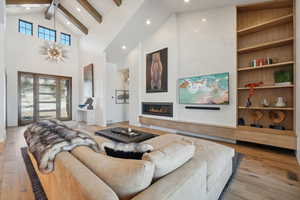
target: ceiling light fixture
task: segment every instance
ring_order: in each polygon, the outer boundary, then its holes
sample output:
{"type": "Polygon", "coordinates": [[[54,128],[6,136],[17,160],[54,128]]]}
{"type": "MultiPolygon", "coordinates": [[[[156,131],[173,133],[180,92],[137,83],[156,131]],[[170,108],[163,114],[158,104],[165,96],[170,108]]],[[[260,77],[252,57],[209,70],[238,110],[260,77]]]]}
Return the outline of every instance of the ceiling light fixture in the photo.
{"type": "Polygon", "coordinates": [[[77,11],[80,12],[82,10],[79,8],[77,8],[77,11]]]}
{"type": "Polygon", "coordinates": [[[32,8],[28,7],[25,7],[26,10],[30,10],[32,8]]]}
{"type": "Polygon", "coordinates": [[[123,50],[126,50],[127,48],[124,44],[122,47],[123,50]]]}
{"type": "Polygon", "coordinates": [[[202,18],[201,20],[202,22],[206,22],[208,20],[206,18],[202,18]]]}
{"type": "Polygon", "coordinates": [[[71,22],[67,21],[67,25],[71,24],[69,23],[71,22]]]}
{"type": "MultiPolygon", "coordinates": [[[[63,60],[67,59],[67,52],[63,47],[63,46],[59,44],[54,41],[49,41],[44,43],[46,44],[42,46],[40,50],[41,55],[43,55],[46,57],[46,61],[47,60],[58,63],[58,62],[65,61],[63,60]]],[[[54,24],[53,29],[56,30],[56,8],[55,6],[54,11],[53,20],[54,24]]]]}
{"type": "Polygon", "coordinates": [[[150,25],[151,24],[151,20],[149,19],[147,19],[146,22],[147,25],[150,25]]]}
{"type": "Polygon", "coordinates": [[[191,1],[189,0],[184,0],[185,3],[189,3],[191,1]]]}

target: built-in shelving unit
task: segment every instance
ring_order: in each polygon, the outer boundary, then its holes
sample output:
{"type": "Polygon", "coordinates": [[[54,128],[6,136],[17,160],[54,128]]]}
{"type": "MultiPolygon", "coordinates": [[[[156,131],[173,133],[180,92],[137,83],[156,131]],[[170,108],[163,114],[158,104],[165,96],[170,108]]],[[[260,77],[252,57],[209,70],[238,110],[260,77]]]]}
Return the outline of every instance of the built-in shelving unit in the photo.
{"type": "Polygon", "coordinates": [[[237,109],[252,110],[282,110],[291,111],[295,109],[291,107],[245,107],[241,106],[237,109]]]}
{"type": "Polygon", "coordinates": [[[295,146],[296,142],[295,131],[295,91],[296,79],[290,84],[279,85],[274,83],[274,72],[281,70],[292,70],[295,75],[295,58],[294,45],[295,41],[294,28],[295,19],[294,14],[294,0],[278,0],[280,1],[267,2],[237,7],[237,75],[237,123],[243,119],[246,125],[238,126],[235,135],[238,140],[271,145],[280,147],[289,146],[295,146]],[[270,117],[270,112],[283,112],[286,118],[279,124],[274,124],[270,117]],[[255,59],[264,59],[271,58],[273,63],[266,65],[251,67],[251,61],[255,59]],[[258,83],[263,82],[258,87],[254,87],[254,94],[250,99],[252,104],[250,107],[246,106],[249,95],[249,87],[244,86],[251,83],[258,83]],[[276,107],[275,104],[278,97],[283,97],[287,105],[286,107],[276,107]],[[277,130],[269,128],[271,124],[283,126],[286,130],[277,130]],[[257,121],[252,120],[258,110],[264,116],[257,121]],[[278,140],[278,136],[285,136],[285,145],[281,144],[278,140]],[[271,107],[264,107],[261,102],[265,99],[270,103],[271,107]],[[250,125],[256,122],[264,128],[255,128],[250,125]]]}
{"type": "Polygon", "coordinates": [[[242,71],[255,70],[259,70],[261,69],[272,68],[286,66],[293,65],[294,63],[294,61],[287,61],[289,62],[284,62],[272,64],[266,65],[255,67],[242,67],[238,68],[238,71],[242,71]]]}
{"type": "Polygon", "coordinates": [[[292,38],[283,39],[275,41],[267,42],[258,44],[244,48],[238,49],[238,53],[243,54],[254,52],[270,48],[273,48],[288,45],[293,43],[294,38],[290,37],[292,38]]]}
{"type": "MultiPolygon", "coordinates": [[[[286,88],[293,88],[296,86],[292,85],[280,86],[274,85],[270,85],[268,86],[267,84],[266,86],[256,87],[255,86],[255,90],[262,89],[271,89],[286,88]]],[[[238,90],[249,90],[249,88],[243,87],[242,88],[238,88],[238,90]]]]}
{"type": "Polygon", "coordinates": [[[241,29],[243,30],[238,30],[238,35],[240,36],[253,33],[260,31],[262,31],[266,29],[270,28],[274,26],[280,25],[292,22],[294,17],[293,14],[288,14],[288,15],[280,17],[279,17],[275,19],[270,20],[257,25],[252,26],[247,28],[241,29]]]}

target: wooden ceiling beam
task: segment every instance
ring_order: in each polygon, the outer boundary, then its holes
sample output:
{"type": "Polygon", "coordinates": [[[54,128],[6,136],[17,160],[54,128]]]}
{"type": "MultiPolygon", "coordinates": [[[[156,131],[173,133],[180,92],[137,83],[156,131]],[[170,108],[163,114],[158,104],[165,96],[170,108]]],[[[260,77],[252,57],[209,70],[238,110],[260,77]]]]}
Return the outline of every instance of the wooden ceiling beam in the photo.
{"type": "Polygon", "coordinates": [[[75,17],[64,7],[60,4],[59,3],[58,8],[67,19],[72,23],[81,31],[85,34],[87,35],[88,33],[88,28],[84,25],[75,17]]]}
{"type": "Polygon", "coordinates": [[[101,24],[102,22],[102,16],[90,3],[86,0],[77,0],[78,3],[93,17],[97,22],[101,24]]]}
{"type": "Polygon", "coordinates": [[[118,7],[121,6],[122,2],[122,0],[113,0],[118,7]]]}
{"type": "Polygon", "coordinates": [[[6,4],[8,5],[12,5],[25,4],[51,4],[52,0],[6,0],[6,4]]]}

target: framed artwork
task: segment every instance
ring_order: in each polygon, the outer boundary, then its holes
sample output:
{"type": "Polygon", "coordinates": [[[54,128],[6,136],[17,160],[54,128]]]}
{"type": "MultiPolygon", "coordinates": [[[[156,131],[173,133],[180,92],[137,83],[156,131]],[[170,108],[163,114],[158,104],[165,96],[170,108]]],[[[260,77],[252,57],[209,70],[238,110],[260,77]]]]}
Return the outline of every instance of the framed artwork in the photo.
{"type": "Polygon", "coordinates": [[[168,92],[168,48],[167,48],[154,52],[150,53],[146,55],[146,92],[149,93],[168,92]]]}
{"type": "Polygon", "coordinates": [[[229,105],[229,73],[225,72],[227,73],[222,73],[206,75],[202,75],[193,77],[179,79],[178,83],[179,103],[182,104],[189,104],[212,105],[229,105]]]}
{"type": "Polygon", "coordinates": [[[125,90],[125,100],[124,98],[125,104],[129,104],[129,90],[125,90]]]}
{"type": "Polygon", "coordinates": [[[84,88],[84,96],[87,97],[94,97],[94,69],[93,64],[91,64],[86,66],[83,68],[83,72],[84,88]]]}
{"type": "Polygon", "coordinates": [[[116,95],[115,100],[116,98],[116,104],[129,104],[129,91],[127,90],[116,90],[116,95]]]}

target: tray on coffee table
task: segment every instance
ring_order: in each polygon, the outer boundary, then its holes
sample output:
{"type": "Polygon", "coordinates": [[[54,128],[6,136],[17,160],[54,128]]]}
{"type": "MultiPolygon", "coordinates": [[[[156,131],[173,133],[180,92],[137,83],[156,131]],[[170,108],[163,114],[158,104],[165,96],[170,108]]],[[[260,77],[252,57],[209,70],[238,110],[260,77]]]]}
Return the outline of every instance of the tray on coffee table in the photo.
{"type": "Polygon", "coordinates": [[[138,143],[155,137],[159,135],[157,135],[153,134],[132,129],[129,133],[127,128],[122,128],[118,127],[116,128],[112,128],[96,131],[95,134],[99,136],[105,137],[109,139],[117,142],[126,143],[138,143]]]}

